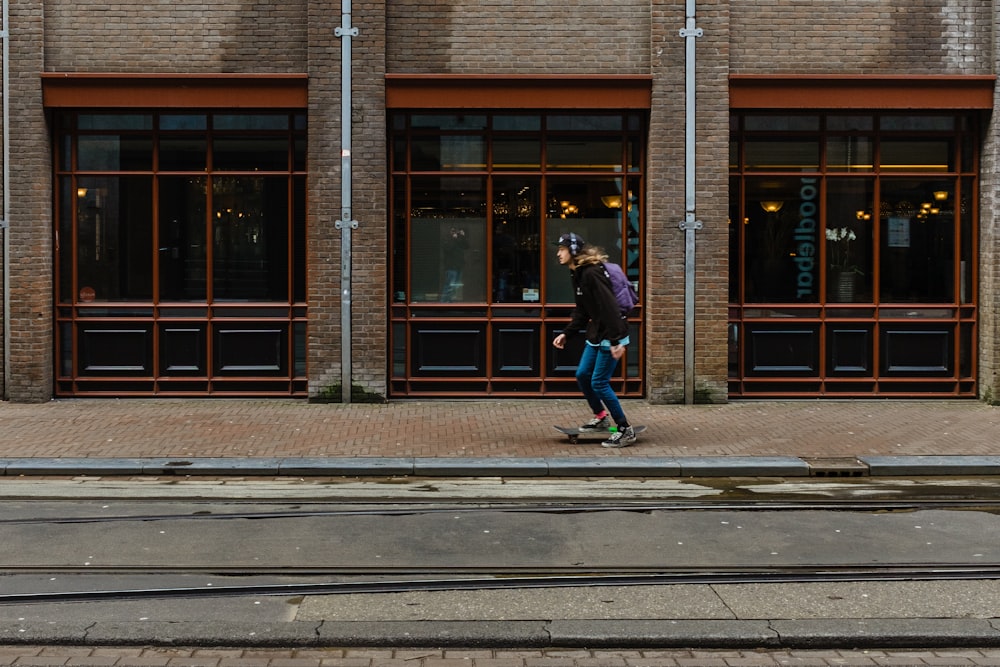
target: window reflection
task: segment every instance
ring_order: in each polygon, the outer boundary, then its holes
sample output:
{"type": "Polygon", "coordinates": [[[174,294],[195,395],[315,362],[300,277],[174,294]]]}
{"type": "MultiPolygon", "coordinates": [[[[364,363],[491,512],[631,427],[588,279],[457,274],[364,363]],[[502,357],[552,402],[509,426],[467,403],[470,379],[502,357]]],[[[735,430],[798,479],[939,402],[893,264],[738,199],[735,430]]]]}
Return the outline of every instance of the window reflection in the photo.
{"type": "Polygon", "coordinates": [[[485,183],[481,178],[414,178],[412,187],[410,299],[415,302],[481,302],[485,300],[485,254],[486,242],[485,183]]]}
{"type": "Polygon", "coordinates": [[[945,172],[954,170],[954,142],[944,139],[903,139],[899,140],[891,139],[881,141],[881,151],[880,170],[885,171],[892,170],[896,172],[945,172]]]}
{"type": "Polygon", "coordinates": [[[160,179],[159,221],[159,242],[160,300],[171,301],[199,301],[207,298],[207,284],[205,231],[206,181],[205,177],[164,177],[160,179]]]}
{"type": "Polygon", "coordinates": [[[956,299],[954,287],[955,259],[954,232],[955,217],[953,189],[938,182],[912,179],[885,179],[882,186],[880,206],[882,238],[880,295],[883,302],[903,302],[950,303],[956,299]]]}
{"type": "Polygon", "coordinates": [[[546,143],[546,167],[551,170],[620,170],[622,162],[622,144],[620,138],[592,138],[575,137],[552,139],[546,143]]]}
{"type": "Polygon", "coordinates": [[[812,132],[803,127],[814,118],[805,114],[801,120],[733,114],[730,193],[730,389],[735,395],[835,395],[852,396],[930,392],[974,394],[973,366],[975,302],[976,183],[975,170],[978,147],[971,116],[872,113],[826,115],[812,132]],[[821,321],[818,331],[797,323],[804,319],[821,321]],[[774,353],[772,363],[761,363],[761,351],[774,353]],[[812,168],[812,145],[817,146],[817,168],[812,168]],[[947,375],[958,383],[937,382],[947,375]]]}
{"type": "Polygon", "coordinates": [[[847,303],[871,300],[873,231],[875,223],[871,206],[873,195],[873,182],[866,179],[839,179],[829,181],[826,199],[825,233],[827,278],[827,288],[826,297],[828,302],[847,303]]]}
{"type": "Polygon", "coordinates": [[[493,218],[492,275],[493,301],[499,303],[538,303],[540,299],[540,277],[541,187],[539,178],[501,178],[495,180],[492,210],[493,218]]]}
{"type": "Polygon", "coordinates": [[[115,301],[148,299],[152,298],[152,274],[151,267],[152,229],[149,221],[152,198],[152,179],[148,176],[109,176],[105,177],[80,177],[77,182],[77,262],[78,298],[82,301],[115,301]]]}
{"type": "Polygon", "coordinates": [[[789,302],[812,303],[819,300],[819,253],[820,243],[819,208],[820,202],[819,179],[811,176],[796,178],[747,179],[747,199],[743,224],[746,240],[746,298],[748,302],[789,302]]]}
{"type": "MultiPolygon", "coordinates": [[[[574,232],[583,237],[588,244],[599,246],[609,255],[610,260],[623,265],[630,278],[637,279],[636,269],[628,266],[623,240],[626,224],[638,224],[638,202],[633,190],[622,193],[622,178],[591,178],[587,179],[550,180],[546,198],[548,219],[546,265],[547,273],[555,278],[549,280],[546,290],[547,303],[571,303],[575,301],[569,278],[562,279],[567,269],[559,265],[553,244],[563,233],[574,232]]],[[[637,235],[633,237],[638,243],[637,235]]]]}
{"type": "Polygon", "coordinates": [[[212,264],[214,300],[264,300],[287,301],[289,292],[288,277],[288,180],[282,177],[218,177],[213,181],[212,210],[213,259],[212,264]]]}

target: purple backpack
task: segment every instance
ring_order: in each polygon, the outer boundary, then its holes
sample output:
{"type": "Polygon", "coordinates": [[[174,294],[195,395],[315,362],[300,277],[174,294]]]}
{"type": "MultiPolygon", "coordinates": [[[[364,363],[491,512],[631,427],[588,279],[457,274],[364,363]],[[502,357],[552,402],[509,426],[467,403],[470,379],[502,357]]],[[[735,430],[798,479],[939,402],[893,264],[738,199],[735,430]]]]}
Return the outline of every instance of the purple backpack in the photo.
{"type": "Polygon", "coordinates": [[[620,311],[623,317],[627,316],[639,301],[638,296],[632,284],[628,279],[619,265],[611,262],[604,262],[603,265],[605,274],[608,278],[610,282],[612,291],[619,305],[620,311]]]}

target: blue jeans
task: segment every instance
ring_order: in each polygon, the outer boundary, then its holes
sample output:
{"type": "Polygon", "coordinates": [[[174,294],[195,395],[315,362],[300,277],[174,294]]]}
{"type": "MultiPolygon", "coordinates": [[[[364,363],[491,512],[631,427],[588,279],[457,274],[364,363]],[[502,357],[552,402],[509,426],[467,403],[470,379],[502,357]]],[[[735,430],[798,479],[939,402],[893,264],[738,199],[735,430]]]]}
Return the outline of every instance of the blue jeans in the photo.
{"type": "Polygon", "coordinates": [[[446,269],[444,273],[444,281],[440,298],[441,302],[450,302],[454,301],[457,295],[457,289],[461,279],[461,270],[457,269],[446,269]]]}
{"type": "Polygon", "coordinates": [[[610,379],[616,369],[619,360],[613,358],[609,348],[585,344],[576,372],[576,380],[593,413],[598,414],[607,408],[616,424],[621,424],[627,421],[620,403],[610,385],[610,379]]]}

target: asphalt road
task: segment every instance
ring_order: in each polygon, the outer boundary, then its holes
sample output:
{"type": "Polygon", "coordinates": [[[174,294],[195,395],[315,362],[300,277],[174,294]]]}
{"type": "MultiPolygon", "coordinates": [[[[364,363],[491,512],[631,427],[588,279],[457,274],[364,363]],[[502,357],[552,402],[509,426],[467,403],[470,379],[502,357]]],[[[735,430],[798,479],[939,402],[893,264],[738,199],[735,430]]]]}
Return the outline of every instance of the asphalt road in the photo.
{"type": "Polygon", "coordinates": [[[994,579],[935,581],[917,577],[891,582],[828,580],[782,582],[585,583],[503,586],[506,581],[531,569],[531,576],[724,570],[943,564],[977,567],[997,564],[997,479],[869,480],[501,480],[260,480],[150,479],[127,481],[78,478],[5,482],[0,493],[0,563],[7,597],[0,605],[0,634],[26,641],[49,638],[60,628],[59,640],[177,642],[185,636],[214,645],[279,641],[315,644],[324,631],[335,634],[324,641],[397,646],[408,641],[531,646],[561,636],[575,645],[605,641],[716,641],[764,645],[796,635],[781,623],[813,623],[811,631],[849,637],[849,627],[876,622],[918,642],[921,622],[955,620],[960,624],[935,629],[934,642],[961,635],[966,642],[993,634],[1000,588],[994,579]],[[99,599],[34,600],[26,596],[68,591],[100,593],[99,599]],[[317,590],[300,586],[358,584],[388,586],[381,590],[317,590]],[[469,577],[493,579],[468,591],[455,582],[469,577]],[[444,582],[433,589],[410,590],[409,584],[430,579],[444,582]],[[926,505],[975,498],[974,506],[926,505]],[[263,585],[288,586],[288,591],[252,590],[263,585]]]}

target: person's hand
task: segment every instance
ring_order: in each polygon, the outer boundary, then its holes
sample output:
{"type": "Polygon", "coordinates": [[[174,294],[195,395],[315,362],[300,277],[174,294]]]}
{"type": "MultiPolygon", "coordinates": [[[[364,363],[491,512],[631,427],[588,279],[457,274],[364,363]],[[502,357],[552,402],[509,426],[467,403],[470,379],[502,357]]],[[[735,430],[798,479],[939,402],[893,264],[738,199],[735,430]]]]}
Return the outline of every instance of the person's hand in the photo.
{"type": "Polygon", "coordinates": [[[558,349],[564,349],[566,340],[565,334],[559,334],[553,341],[553,346],[558,349]]]}
{"type": "Polygon", "coordinates": [[[612,357],[616,360],[620,359],[623,355],[625,351],[625,345],[612,345],[610,350],[612,357]]]}

